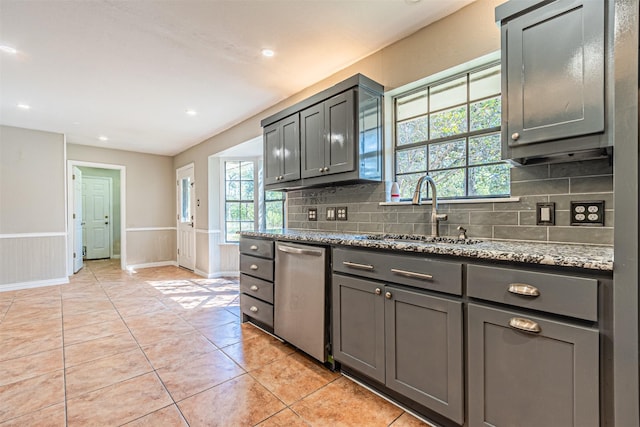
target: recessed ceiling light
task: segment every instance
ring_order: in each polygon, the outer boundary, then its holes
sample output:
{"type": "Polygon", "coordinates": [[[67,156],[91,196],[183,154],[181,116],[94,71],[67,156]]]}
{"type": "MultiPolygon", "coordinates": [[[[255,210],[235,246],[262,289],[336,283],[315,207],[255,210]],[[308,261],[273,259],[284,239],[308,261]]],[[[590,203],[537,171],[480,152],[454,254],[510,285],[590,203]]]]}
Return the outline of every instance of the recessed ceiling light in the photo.
{"type": "Polygon", "coordinates": [[[16,54],[17,52],[18,51],[14,48],[10,46],[6,45],[0,45],[0,51],[4,53],[11,54],[16,54]]]}
{"type": "Polygon", "coordinates": [[[25,110],[29,110],[31,108],[28,104],[20,103],[21,104],[17,104],[17,108],[25,110]]]}
{"type": "Polygon", "coordinates": [[[264,50],[263,48],[261,52],[263,56],[268,57],[272,57],[276,54],[275,53],[272,49],[269,49],[265,48],[264,50]]]}
{"type": "Polygon", "coordinates": [[[99,140],[104,142],[109,140],[109,138],[103,135],[102,135],[98,137],[99,140]]]}
{"type": "Polygon", "coordinates": [[[189,109],[185,110],[185,112],[187,115],[193,116],[197,115],[197,111],[193,109],[189,109]]]}

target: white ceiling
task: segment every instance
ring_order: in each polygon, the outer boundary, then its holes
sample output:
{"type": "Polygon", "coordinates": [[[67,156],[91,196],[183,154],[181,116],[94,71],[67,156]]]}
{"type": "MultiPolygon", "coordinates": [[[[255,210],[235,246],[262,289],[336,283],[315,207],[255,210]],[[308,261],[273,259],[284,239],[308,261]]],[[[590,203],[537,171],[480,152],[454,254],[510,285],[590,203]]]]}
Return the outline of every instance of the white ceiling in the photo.
{"type": "Polygon", "coordinates": [[[67,142],[166,155],[174,155],[230,127],[346,67],[376,51],[459,9],[474,0],[228,0],[0,0],[0,44],[15,47],[18,54],[0,53],[0,124],[65,133],[67,142]],[[261,48],[271,48],[277,53],[273,58],[261,57],[261,48]],[[16,108],[21,103],[31,105],[29,111],[16,108]],[[186,109],[196,109],[196,117],[185,114],[186,109]],[[98,141],[100,134],[109,137],[108,142],[98,141]]]}

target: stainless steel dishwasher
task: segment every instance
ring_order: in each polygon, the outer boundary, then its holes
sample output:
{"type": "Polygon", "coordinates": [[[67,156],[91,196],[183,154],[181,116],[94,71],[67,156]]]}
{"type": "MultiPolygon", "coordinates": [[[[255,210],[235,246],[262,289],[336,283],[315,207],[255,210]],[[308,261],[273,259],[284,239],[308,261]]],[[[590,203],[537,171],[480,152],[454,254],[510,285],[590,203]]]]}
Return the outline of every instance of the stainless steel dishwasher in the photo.
{"type": "Polygon", "coordinates": [[[274,333],[278,336],[315,358],[323,362],[327,360],[328,326],[328,319],[326,299],[328,299],[326,278],[327,260],[325,248],[299,244],[276,242],[274,297],[274,333]]]}

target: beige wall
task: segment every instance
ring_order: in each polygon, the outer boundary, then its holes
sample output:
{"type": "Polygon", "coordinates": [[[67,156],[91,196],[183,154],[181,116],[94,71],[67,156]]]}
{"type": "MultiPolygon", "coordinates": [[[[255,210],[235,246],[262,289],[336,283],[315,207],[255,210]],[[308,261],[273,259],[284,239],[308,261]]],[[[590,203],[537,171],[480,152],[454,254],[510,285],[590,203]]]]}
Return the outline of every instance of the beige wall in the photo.
{"type": "Polygon", "coordinates": [[[65,173],[64,156],[65,144],[64,135],[54,133],[4,126],[0,126],[0,291],[20,287],[26,287],[48,283],[63,283],[66,279],[65,248],[66,237],[65,214],[65,173]]]}
{"type": "Polygon", "coordinates": [[[67,159],[79,161],[124,166],[126,185],[125,189],[126,217],[126,265],[134,265],[171,262],[176,262],[176,216],[176,196],[175,171],[171,157],[86,146],[67,144],[67,159]]]}

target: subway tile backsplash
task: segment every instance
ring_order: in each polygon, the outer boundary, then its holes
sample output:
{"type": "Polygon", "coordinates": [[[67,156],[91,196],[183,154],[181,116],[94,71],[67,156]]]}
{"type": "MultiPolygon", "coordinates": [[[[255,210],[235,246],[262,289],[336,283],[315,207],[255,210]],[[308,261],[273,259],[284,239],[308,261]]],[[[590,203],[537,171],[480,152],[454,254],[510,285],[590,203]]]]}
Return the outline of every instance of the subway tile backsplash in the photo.
{"type": "MultiPolygon", "coordinates": [[[[438,210],[448,215],[448,221],[439,223],[442,236],[456,236],[459,224],[467,229],[469,237],[501,239],[613,245],[613,169],[607,158],[569,163],[546,164],[512,167],[511,172],[511,195],[521,199],[517,202],[447,204],[445,200],[439,203],[438,210]],[[570,215],[569,208],[571,200],[605,200],[605,227],[570,226],[570,215]],[[536,209],[537,202],[554,202],[556,210],[556,226],[536,226],[536,209]]],[[[361,233],[431,234],[430,216],[431,205],[379,205],[387,200],[389,183],[373,183],[298,190],[288,193],[288,229],[339,231],[361,233]],[[348,206],[348,221],[326,221],[326,207],[348,206]],[[318,221],[307,221],[308,208],[318,208],[318,221]]]]}

